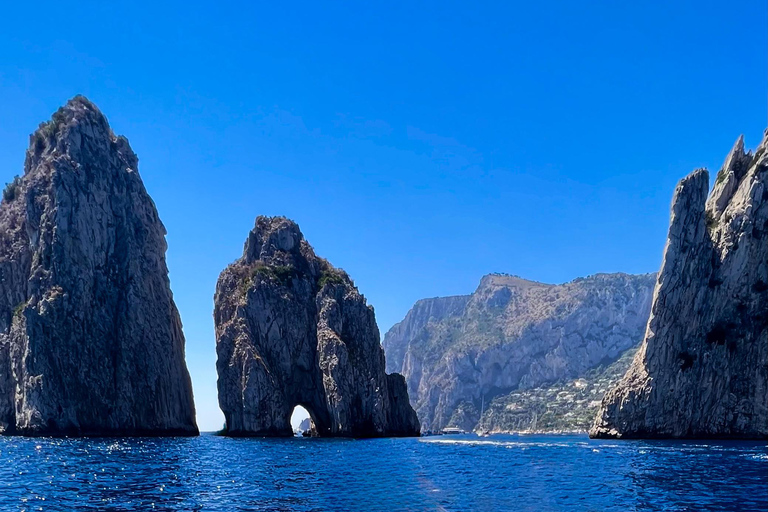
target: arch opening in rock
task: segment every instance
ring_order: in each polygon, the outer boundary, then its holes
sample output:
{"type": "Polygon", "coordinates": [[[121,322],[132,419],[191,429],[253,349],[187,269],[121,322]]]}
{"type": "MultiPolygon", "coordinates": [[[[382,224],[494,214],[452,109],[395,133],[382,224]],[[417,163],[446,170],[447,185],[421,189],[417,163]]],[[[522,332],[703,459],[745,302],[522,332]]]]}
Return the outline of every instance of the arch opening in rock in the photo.
{"type": "Polygon", "coordinates": [[[309,435],[310,431],[314,425],[314,422],[312,416],[307,408],[299,404],[294,407],[291,414],[290,421],[294,434],[299,435],[309,435]]]}

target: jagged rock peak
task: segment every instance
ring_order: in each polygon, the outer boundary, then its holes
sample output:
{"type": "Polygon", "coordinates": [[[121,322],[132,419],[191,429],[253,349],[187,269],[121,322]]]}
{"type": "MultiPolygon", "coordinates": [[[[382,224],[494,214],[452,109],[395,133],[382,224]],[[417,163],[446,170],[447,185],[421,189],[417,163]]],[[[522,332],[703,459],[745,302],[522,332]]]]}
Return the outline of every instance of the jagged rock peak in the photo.
{"type": "Polygon", "coordinates": [[[373,311],[347,274],[316,255],[295,223],[283,217],[259,217],[245,244],[243,255],[221,273],[216,289],[214,317],[216,329],[219,402],[226,419],[227,433],[234,436],[291,436],[290,416],[295,406],[301,405],[310,413],[315,435],[361,437],[418,435],[420,429],[416,415],[409,403],[406,385],[402,375],[385,373],[385,362],[373,311]]]}
{"type": "Polygon", "coordinates": [[[43,161],[60,157],[68,157],[77,163],[82,157],[81,151],[90,151],[100,153],[94,156],[108,156],[110,148],[105,142],[110,142],[125,161],[128,168],[135,172],[138,162],[125,137],[116,137],[110,128],[106,118],[95,104],[82,95],[77,95],[55,112],[50,120],[41,124],[30,137],[30,144],[26,154],[25,173],[35,168],[43,161]]]}
{"type": "Polygon", "coordinates": [[[743,138],[739,138],[726,159],[708,198],[708,173],[700,168],[684,178],[676,188],[672,203],[669,234],[644,341],[625,377],[605,397],[589,435],[595,437],[640,438],[645,437],[768,438],[768,255],[768,132],[754,154],[744,151],[743,138]]]}
{"type": "Polygon", "coordinates": [[[30,136],[23,177],[15,179],[6,187],[0,207],[0,432],[7,434],[42,435],[188,435],[197,434],[191,384],[184,359],[184,341],[180,319],[171,294],[165,258],[165,230],[137,172],[137,159],[124,137],[115,137],[102,113],[87,99],[79,95],[68,102],[30,136]]]}
{"type": "Polygon", "coordinates": [[[745,153],[744,146],[744,139],[742,134],[737,140],[727,157],[721,169],[717,175],[715,183],[706,206],[716,215],[720,215],[735,192],[739,184],[745,176],[753,156],[752,151],[745,153]]]}
{"type": "Polygon", "coordinates": [[[303,235],[296,223],[284,217],[272,217],[258,216],[256,221],[254,229],[250,232],[244,248],[244,257],[247,264],[257,260],[269,261],[277,252],[288,253],[295,255],[300,255],[303,241],[305,250],[311,250],[304,240],[303,235]]]}
{"type": "Polygon", "coordinates": [[[259,216],[244,245],[243,256],[237,261],[241,264],[266,268],[268,265],[295,269],[298,272],[319,279],[323,274],[334,281],[341,281],[357,290],[347,273],[342,269],[336,268],[323,258],[316,256],[312,247],[304,238],[299,226],[293,221],[285,217],[279,216],[270,217],[264,216],[259,216]]]}

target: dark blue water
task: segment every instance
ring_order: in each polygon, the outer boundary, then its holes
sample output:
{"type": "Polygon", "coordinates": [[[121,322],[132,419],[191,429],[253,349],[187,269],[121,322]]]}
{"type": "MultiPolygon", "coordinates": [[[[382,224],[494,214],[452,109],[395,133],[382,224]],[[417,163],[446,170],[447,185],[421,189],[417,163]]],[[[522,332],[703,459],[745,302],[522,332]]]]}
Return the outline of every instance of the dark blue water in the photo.
{"type": "Polygon", "coordinates": [[[768,511],[768,449],[761,443],[624,442],[592,441],[580,436],[487,437],[447,436],[416,439],[346,440],[290,439],[279,440],[229,439],[205,435],[198,438],[160,439],[46,439],[0,438],[0,511],[142,510],[269,511],[560,511],[733,510],[768,511]]]}

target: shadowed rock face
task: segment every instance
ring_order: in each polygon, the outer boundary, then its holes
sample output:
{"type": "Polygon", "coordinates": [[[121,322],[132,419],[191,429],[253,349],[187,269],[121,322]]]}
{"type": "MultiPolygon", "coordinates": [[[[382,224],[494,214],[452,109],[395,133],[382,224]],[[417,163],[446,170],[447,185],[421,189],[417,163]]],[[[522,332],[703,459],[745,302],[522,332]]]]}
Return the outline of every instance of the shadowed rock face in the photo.
{"type": "MultiPolygon", "coordinates": [[[[640,342],[649,313],[654,280],[654,275],[599,274],[560,285],[551,285],[500,274],[491,274],[484,277],[472,295],[419,300],[404,319],[385,334],[384,343],[389,371],[401,371],[406,378],[413,403],[424,428],[434,430],[449,426],[472,430],[477,424],[484,409],[487,414],[493,399],[517,390],[534,388],[583,376],[588,370],[609,364],[640,342]]],[[[499,430],[514,429],[514,425],[495,425],[499,430]]]]}
{"type": "Polygon", "coordinates": [[[214,315],[216,330],[219,404],[226,417],[228,435],[237,436],[292,436],[290,417],[294,406],[301,405],[310,413],[317,435],[362,437],[419,435],[419,423],[409,403],[405,380],[399,374],[385,375],[385,362],[373,311],[345,272],[334,268],[325,260],[316,256],[294,222],[281,217],[259,217],[245,244],[243,256],[223,271],[217,284],[214,315]]]}
{"type": "Polygon", "coordinates": [[[6,434],[45,435],[197,435],[191,385],[184,359],[184,341],[180,319],[172,298],[165,260],[165,230],[137,172],[137,158],[124,138],[114,136],[101,112],[84,97],[75,97],[32,135],[22,178],[6,188],[0,209],[0,432],[6,434]]]}
{"type": "Polygon", "coordinates": [[[644,341],[627,374],[605,397],[590,433],[594,437],[637,438],[768,438],[768,135],[754,154],[744,152],[743,139],[739,139],[726,161],[707,200],[709,180],[707,170],[697,170],[679,182],[674,195],[668,239],[644,341]]]}

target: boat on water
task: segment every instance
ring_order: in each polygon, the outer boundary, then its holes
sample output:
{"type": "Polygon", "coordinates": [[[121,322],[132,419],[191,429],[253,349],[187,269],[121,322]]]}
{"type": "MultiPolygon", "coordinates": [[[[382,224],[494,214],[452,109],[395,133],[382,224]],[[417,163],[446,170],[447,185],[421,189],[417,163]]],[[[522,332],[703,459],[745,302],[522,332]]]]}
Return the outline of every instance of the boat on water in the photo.
{"type": "Polygon", "coordinates": [[[468,433],[464,430],[458,427],[446,427],[442,429],[441,433],[445,435],[451,435],[466,434],[468,433]]]}

